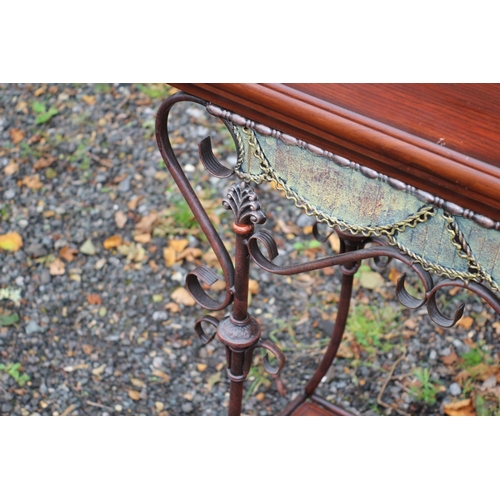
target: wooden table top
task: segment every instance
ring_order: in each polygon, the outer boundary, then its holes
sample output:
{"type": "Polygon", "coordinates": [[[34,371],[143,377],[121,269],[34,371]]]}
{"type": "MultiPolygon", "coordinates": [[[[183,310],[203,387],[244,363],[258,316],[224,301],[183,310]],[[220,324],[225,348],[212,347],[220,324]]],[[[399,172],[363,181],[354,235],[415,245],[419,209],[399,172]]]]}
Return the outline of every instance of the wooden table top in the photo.
{"type": "Polygon", "coordinates": [[[171,84],[175,87],[260,123],[264,124],[400,180],[494,219],[500,221],[500,84],[226,84],[171,84]]]}

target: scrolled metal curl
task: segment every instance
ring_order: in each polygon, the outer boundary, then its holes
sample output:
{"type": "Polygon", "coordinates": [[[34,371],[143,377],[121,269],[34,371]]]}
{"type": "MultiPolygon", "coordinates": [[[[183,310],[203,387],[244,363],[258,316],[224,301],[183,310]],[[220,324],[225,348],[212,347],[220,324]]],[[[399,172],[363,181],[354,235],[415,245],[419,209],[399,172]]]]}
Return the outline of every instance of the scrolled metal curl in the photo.
{"type": "Polygon", "coordinates": [[[213,326],[217,329],[220,321],[210,315],[206,315],[196,321],[194,329],[199,338],[201,342],[205,345],[209,343],[214,339],[216,335],[216,330],[211,336],[207,335],[201,323],[208,323],[213,326]]]}
{"type": "MultiPolygon", "coordinates": [[[[168,119],[172,107],[179,102],[192,102],[204,106],[208,104],[203,100],[179,91],[164,101],[158,111],[156,119],[156,138],[161,155],[169,171],[207,238],[220,264],[226,285],[224,298],[220,300],[213,299],[203,289],[201,283],[212,284],[218,279],[217,275],[206,268],[196,270],[188,274],[186,280],[186,286],[198,304],[209,310],[223,310],[233,301],[234,267],[230,255],[196,195],[175,155],[169,138],[168,119]]],[[[211,174],[220,177],[228,177],[234,172],[225,167],[216,160],[212,152],[210,138],[205,138],[199,146],[200,160],[211,174]]]]}

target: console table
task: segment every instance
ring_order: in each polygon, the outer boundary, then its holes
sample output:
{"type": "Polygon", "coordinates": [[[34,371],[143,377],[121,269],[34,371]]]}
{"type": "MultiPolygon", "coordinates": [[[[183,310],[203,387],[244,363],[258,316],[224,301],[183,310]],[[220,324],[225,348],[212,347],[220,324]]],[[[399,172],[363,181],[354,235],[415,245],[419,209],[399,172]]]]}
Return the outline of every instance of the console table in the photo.
{"type": "Polygon", "coordinates": [[[500,85],[456,84],[172,84],[181,91],[165,101],[157,113],[156,136],[162,158],[217,255],[225,283],[224,298],[215,300],[202,285],[212,285],[221,277],[213,270],[202,266],[187,275],[186,285],[196,302],[208,310],[221,311],[232,305],[231,312],[221,320],[207,314],[195,322],[195,331],[204,344],[216,338],[226,346],[227,373],[230,381],[229,415],[240,415],[244,382],[250,370],[254,350],[261,347],[278,360],[273,364],[264,356],[266,371],[276,374],[282,369],[286,358],[275,344],[262,338],[259,322],[248,314],[248,281],[251,262],[270,274],[293,275],[332,266],[341,266],[342,282],[336,322],[324,357],[302,393],[282,411],[283,415],[348,415],[347,411],[315,395],[315,390],[336,356],[348,318],[353,278],[363,259],[398,259],[416,272],[426,293],[414,298],[405,287],[405,274],[397,281],[396,294],[401,303],[412,310],[425,306],[431,319],[441,327],[451,327],[462,317],[463,305],[450,318],[440,313],[435,294],[444,287],[461,287],[476,293],[500,315],[500,150],[500,85]],[[238,154],[235,169],[225,167],[214,157],[209,136],[199,144],[199,157],[209,173],[217,177],[238,177],[221,203],[234,214],[235,251],[234,262],[184,174],[169,141],[168,116],[173,105],[184,100],[204,105],[208,112],[222,120],[233,137],[238,154]],[[272,263],[279,251],[272,234],[258,227],[267,219],[253,186],[270,182],[299,208],[336,231],[341,241],[340,254],[303,263],[292,263],[281,266],[272,263]]]}

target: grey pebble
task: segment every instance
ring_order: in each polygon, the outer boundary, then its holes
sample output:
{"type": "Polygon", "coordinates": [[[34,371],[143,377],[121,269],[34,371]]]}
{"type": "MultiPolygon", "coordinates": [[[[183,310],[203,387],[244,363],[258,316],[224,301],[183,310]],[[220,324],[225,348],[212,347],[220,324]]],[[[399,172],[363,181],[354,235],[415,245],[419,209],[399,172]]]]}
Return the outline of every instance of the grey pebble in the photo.
{"type": "Polygon", "coordinates": [[[190,413],[192,412],[194,408],[192,403],[188,402],[181,404],[181,408],[184,413],[190,413]]]}
{"type": "Polygon", "coordinates": [[[168,315],[166,311],[155,311],[152,316],[153,321],[164,321],[168,319],[168,315]]]}
{"type": "Polygon", "coordinates": [[[128,192],[130,189],[131,176],[127,176],[124,180],[119,183],[118,190],[121,192],[128,192]]]}
{"type": "Polygon", "coordinates": [[[16,197],[16,193],[14,189],[9,189],[5,191],[4,195],[4,199],[6,200],[10,200],[16,197]]]}
{"type": "Polygon", "coordinates": [[[313,225],[316,221],[315,217],[308,216],[307,214],[302,214],[298,217],[297,221],[297,225],[300,227],[305,227],[313,225]]]}
{"type": "Polygon", "coordinates": [[[457,396],[461,394],[462,390],[459,384],[455,382],[451,384],[448,389],[449,393],[453,396],[457,396]]]}
{"type": "Polygon", "coordinates": [[[33,320],[32,320],[30,321],[29,321],[25,328],[25,330],[26,334],[30,335],[31,334],[37,333],[41,331],[41,327],[33,320]]]}

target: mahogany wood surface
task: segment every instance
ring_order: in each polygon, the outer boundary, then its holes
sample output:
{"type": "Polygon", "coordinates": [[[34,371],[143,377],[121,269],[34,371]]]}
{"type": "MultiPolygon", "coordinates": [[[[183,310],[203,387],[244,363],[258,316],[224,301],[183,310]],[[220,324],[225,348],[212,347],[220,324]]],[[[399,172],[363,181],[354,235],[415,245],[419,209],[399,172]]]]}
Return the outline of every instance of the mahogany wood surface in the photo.
{"type": "Polygon", "coordinates": [[[311,402],[307,401],[301,405],[293,412],[291,416],[338,416],[334,413],[329,411],[323,407],[311,402]]]}
{"type": "Polygon", "coordinates": [[[176,88],[210,101],[217,105],[371,168],[499,221],[500,215],[500,84],[230,84],[219,84],[171,84],[176,88]]]}

